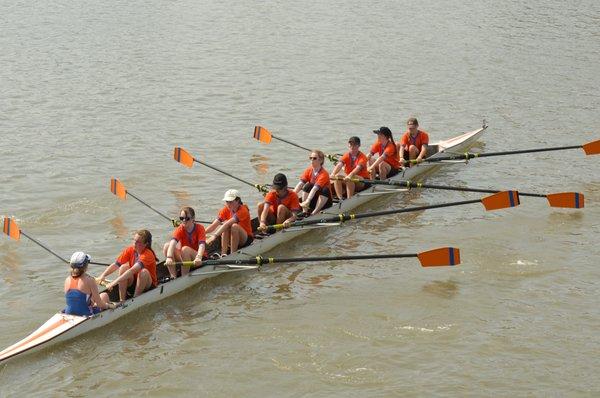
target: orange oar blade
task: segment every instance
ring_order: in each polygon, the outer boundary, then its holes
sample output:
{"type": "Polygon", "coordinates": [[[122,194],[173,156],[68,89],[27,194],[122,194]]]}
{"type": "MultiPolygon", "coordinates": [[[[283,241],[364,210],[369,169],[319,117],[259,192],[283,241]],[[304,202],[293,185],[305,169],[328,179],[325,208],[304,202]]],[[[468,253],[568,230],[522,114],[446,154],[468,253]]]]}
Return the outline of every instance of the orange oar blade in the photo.
{"type": "Polygon", "coordinates": [[[13,219],[7,218],[5,217],[3,221],[3,232],[11,238],[18,241],[20,239],[20,235],[21,233],[19,228],[15,221],[13,219]]]}
{"type": "Polygon", "coordinates": [[[580,209],[584,207],[584,195],[580,193],[570,192],[563,193],[559,193],[551,194],[546,195],[548,201],[551,207],[572,208],[580,209]]]}
{"type": "Polygon", "coordinates": [[[518,206],[520,203],[519,196],[517,191],[503,191],[486,197],[481,200],[484,206],[487,211],[501,209],[505,208],[518,206]]]}
{"type": "Polygon", "coordinates": [[[121,199],[126,201],[126,197],[127,191],[124,186],[119,180],[115,178],[111,178],[110,188],[111,192],[121,199]]]}
{"type": "Polygon", "coordinates": [[[596,140],[598,141],[591,142],[583,145],[583,148],[586,154],[587,155],[591,155],[600,154],[600,140],[596,140]]]}
{"type": "Polygon", "coordinates": [[[265,128],[261,126],[255,126],[254,130],[254,134],[253,137],[257,140],[259,141],[267,144],[271,142],[272,136],[270,132],[265,128]]]}
{"type": "Polygon", "coordinates": [[[181,163],[189,168],[193,166],[194,159],[192,155],[190,155],[187,151],[182,148],[178,147],[174,147],[174,158],[177,162],[181,163]]]}
{"type": "Polygon", "coordinates": [[[452,266],[460,264],[460,252],[458,248],[445,247],[441,248],[419,253],[417,255],[422,267],[447,266],[452,266]]]}

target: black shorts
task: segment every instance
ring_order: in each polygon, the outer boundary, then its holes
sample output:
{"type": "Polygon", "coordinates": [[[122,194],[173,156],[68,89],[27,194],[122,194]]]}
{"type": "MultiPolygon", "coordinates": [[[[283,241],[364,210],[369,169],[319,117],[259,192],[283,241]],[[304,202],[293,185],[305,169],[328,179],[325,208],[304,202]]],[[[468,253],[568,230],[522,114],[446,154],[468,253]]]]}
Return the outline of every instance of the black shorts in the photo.
{"type": "MultiPolygon", "coordinates": [[[[329,199],[323,208],[324,209],[331,207],[333,203],[330,188],[328,187],[321,187],[317,193],[313,198],[309,206],[311,211],[315,209],[319,196],[325,196],[329,199]]],[[[312,183],[306,183],[303,188],[303,192],[309,193],[315,185],[312,183]]]]}

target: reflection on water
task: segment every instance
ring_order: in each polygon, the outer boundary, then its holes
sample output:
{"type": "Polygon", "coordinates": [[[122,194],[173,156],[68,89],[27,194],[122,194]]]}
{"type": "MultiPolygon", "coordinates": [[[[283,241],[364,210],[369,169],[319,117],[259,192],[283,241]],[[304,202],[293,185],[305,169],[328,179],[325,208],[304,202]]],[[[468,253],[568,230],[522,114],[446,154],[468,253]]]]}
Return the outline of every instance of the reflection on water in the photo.
{"type": "Polygon", "coordinates": [[[422,286],[422,291],[442,298],[449,299],[454,298],[459,292],[459,288],[458,283],[452,280],[442,281],[436,280],[438,281],[432,281],[427,283],[422,286]]]}
{"type": "Polygon", "coordinates": [[[265,156],[254,154],[250,157],[250,162],[255,171],[260,175],[267,175],[269,172],[269,163],[268,165],[269,158],[265,156]]]}
{"type": "Polygon", "coordinates": [[[123,217],[121,215],[117,215],[109,220],[109,223],[116,238],[120,240],[126,238],[129,234],[129,230],[125,225],[123,217]]]}

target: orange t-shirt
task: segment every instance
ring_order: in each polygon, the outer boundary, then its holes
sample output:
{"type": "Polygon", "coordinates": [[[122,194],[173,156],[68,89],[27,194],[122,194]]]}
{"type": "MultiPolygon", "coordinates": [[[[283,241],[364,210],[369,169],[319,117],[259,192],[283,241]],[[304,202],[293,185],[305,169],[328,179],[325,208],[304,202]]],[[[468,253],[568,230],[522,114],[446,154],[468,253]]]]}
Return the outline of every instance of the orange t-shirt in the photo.
{"type": "Polygon", "coordinates": [[[372,146],[370,151],[371,155],[377,154],[384,157],[384,159],[392,168],[396,169],[400,169],[400,164],[398,152],[396,147],[392,141],[388,141],[388,142],[385,148],[382,148],[381,143],[377,140],[372,146]]]}
{"type": "MultiPolygon", "coordinates": [[[[118,266],[128,263],[131,268],[137,263],[141,263],[142,267],[148,270],[151,276],[153,286],[157,286],[158,282],[157,280],[156,263],[156,258],[154,254],[150,249],[146,248],[142,253],[138,255],[138,254],[133,246],[129,246],[123,250],[115,262],[118,266]]],[[[137,277],[137,272],[135,274],[137,277]]]]}
{"type": "Polygon", "coordinates": [[[305,183],[309,182],[313,184],[321,190],[327,188],[329,193],[329,198],[332,199],[332,191],[330,188],[330,177],[328,172],[322,166],[319,171],[316,175],[311,165],[301,174],[300,180],[305,183]]]}
{"type": "Polygon", "coordinates": [[[276,191],[270,191],[265,197],[265,203],[270,204],[270,210],[275,216],[277,213],[277,207],[281,204],[288,208],[290,211],[295,212],[300,211],[301,209],[298,196],[293,190],[288,188],[286,195],[282,198],[278,196],[276,191]]]}
{"type": "Polygon", "coordinates": [[[245,230],[249,237],[253,237],[252,227],[251,226],[251,220],[250,213],[248,207],[243,203],[236,212],[231,212],[229,208],[225,206],[219,211],[218,216],[218,221],[224,222],[232,218],[234,218],[239,225],[245,230]]]}
{"type": "Polygon", "coordinates": [[[330,177],[328,172],[322,166],[317,174],[315,174],[312,166],[306,169],[301,175],[300,180],[305,183],[309,182],[320,188],[329,188],[330,184],[330,177]]]}
{"type": "Polygon", "coordinates": [[[175,229],[171,238],[180,243],[182,248],[185,246],[189,247],[196,251],[199,249],[199,245],[206,242],[206,235],[205,228],[199,224],[195,224],[193,229],[189,234],[182,223],[175,229]]]}
{"type": "Polygon", "coordinates": [[[401,141],[401,145],[403,146],[405,151],[408,151],[410,145],[415,145],[420,153],[422,149],[422,145],[429,145],[429,138],[428,133],[422,130],[418,130],[416,137],[411,137],[409,131],[406,131],[402,137],[401,141]]]}
{"type": "Polygon", "coordinates": [[[362,178],[367,179],[371,178],[367,169],[367,164],[368,160],[365,154],[359,151],[356,158],[352,159],[350,152],[346,152],[340,160],[344,165],[344,170],[346,175],[350,174],[358,165],[362,167],[356,175],[362,178]]]}

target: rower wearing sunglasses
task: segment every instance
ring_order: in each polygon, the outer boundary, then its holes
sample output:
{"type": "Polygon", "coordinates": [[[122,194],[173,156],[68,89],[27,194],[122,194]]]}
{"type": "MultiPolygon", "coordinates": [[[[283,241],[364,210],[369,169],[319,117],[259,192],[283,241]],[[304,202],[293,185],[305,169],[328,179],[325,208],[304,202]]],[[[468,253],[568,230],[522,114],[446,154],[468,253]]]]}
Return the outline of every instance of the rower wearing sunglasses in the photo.
{"type": "MultiPolygon", "coordinates": [[[[173,232],[171,240],[164,245],[163,252],[166,258],[165,264],[169,271],[171,278],[177,278],[177,272],[174,262],[193,261],[196,267],[201,266],[203,258],[206,258],[206,233],[205,229],[202,225],[195,222],[195,212],[193,208],[189,207],[183,207],[180,212],[180,218],[181,223],[173,232]]],[[[190,268],[185,266],[181,268],[181,275],[184,276],[188,274],[190,268]]]]}
{"type": "Polygon", "coordinates": [[[319,150],[313,150],[309,157],[311,164],[303,173],[300,178],[300,182],[296,186],[294,191],[301,196],[302,201],[301,206],[304,210],[305,215],[314,215],[320,212],[322,209],[330,207],[333,203],[332,198],[332,193],[330,187],[330,176],[323,166],[325,157],[324,153],[319,150]]]}

